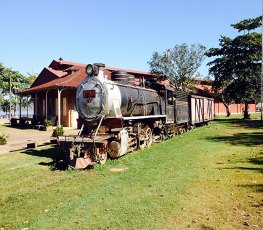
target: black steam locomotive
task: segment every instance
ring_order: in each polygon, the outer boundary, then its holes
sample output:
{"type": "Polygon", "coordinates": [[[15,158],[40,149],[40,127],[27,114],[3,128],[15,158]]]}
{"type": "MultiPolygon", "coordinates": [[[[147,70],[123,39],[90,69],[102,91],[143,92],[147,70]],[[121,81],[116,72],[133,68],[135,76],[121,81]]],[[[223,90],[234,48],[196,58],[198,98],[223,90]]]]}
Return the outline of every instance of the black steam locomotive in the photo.
{"type": "Polygon", "coordinates": [[[148,147],[154,142],[158,142],[174,136],[192,128],[194,125],[205,123],[213,119],[214,111],[214,102],[212,98],[201,97],[192,95],[179,91],[153,80],[145,82],[144,86],[137,86],[135,83],[135,78],[123,71],[114,71],[111,75],[111,80],[107,79],[104,73],[104,64],[90,64],[86,66],[87,78],[79,85],[76,95],[76,107],[79,114],[84,122],[78,135],[74,136],[65,136],[57,138],[59,145],[64,153],[68,165],[75,168],[84,168],[97,163],[104,163],[108,157],[113,158],[117,158],[129,152],[148,147]]]}

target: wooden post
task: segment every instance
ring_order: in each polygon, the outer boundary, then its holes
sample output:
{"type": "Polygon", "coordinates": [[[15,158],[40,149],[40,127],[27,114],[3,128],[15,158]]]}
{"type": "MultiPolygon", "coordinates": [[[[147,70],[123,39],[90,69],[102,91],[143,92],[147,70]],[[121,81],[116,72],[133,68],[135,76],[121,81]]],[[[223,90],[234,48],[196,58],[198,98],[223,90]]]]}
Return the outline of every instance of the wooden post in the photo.
{"type": "Polygon", "coordinates": [[[47,119],[47,97],[49,90],[50,89],[47,89],[46,93],[46,97],[45,100],[46,98],[45,103],[45,119],[47,119]]]}
{"type": "Polygon", "coordinates": [[[26,97],[26,101],[27,113],[27,120],[28,118],[28,94],[26,97]]]}
{"type": "Polygon", "coordinates": [[[61,124],[61,94],[64,89],[61,89],[61,91],[58,87],[58,126],[62,125],[61,124]]]}
{"type": "Polygon", "coordinates": [[[20,114],[19,117],[21,122],[21,116],[22,118],[21,111],[22,107],[21,109],[22,103],[22,96],[20,96],[19,106],[19,110],[20,114]]]}
{"type": "Polygon", "coordinates": [[[61,96],[61,92],[58,87],[58,126],[62,125],[61,124],[61,110],[60,112],[61,104],[60,106],[61,101],[60,96],[61,96]]]}
{"type": "Polygon", "coordinates": [[[38,105],[37,101],[38,97],[37,99],[38,92],[37,94],[36,92],[35,97],[34,103],[35,101],[34,105],[35,103],[35,111],[36,119],[38,119],[38,107],[37,109],[38,105]]]}

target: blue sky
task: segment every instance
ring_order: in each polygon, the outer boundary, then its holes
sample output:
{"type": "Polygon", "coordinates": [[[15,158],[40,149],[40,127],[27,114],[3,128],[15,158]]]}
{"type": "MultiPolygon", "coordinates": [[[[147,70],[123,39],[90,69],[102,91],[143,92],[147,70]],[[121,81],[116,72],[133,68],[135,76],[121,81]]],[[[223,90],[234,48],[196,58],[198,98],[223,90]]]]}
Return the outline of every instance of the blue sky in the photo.
{"type": "MultiPolygon", "coordinates": [[[[259,16],[262,12],[262,0],[128,0],[101,0],[97,1],[83,0],[47,0],[43,1],[31,0],[1,0],[0,7],[1,34],[0,39],[0,62],[7,66],[24,74],[29,73],[38,73],[54,59],[61,57],[65,60],[83,63],[103,62],[108,66],[145,71],[149,70],[148,62],[154,51],[162,52],[166,49],[182,43],[192,44],[197,43],[203,44],[208,48],[217,47],[220,35],[234,37],[238,34],[230,25],[245,19],[259,16]]],[[[206,59],[199,71],[203,76],[207,75],[206,59]]]]}

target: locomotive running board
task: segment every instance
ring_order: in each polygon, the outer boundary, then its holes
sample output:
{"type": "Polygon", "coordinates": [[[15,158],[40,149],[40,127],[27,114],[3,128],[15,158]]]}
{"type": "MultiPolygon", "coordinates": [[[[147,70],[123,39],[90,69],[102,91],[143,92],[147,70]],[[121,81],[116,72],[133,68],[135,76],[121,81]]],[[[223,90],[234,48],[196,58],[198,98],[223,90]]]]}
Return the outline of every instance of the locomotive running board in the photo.
{"type": "Polygon", "coordinates": [[[103,143],[109,138],[111,137],[108,135],[102,136],[98,136],[94,139],[89,137],[80,136],[76,135],[69,135],[67,136],[62,136],[58,137],[58,142],[67,142],[82,143],[86,142],[87,143],[103,143]]]}
{"type": "Polygon", "coordinates": [[[151,115],[147,116],[142,116],[128,117],[123,117],[123,120],[138,120],[148,118],[164,118],[167,116],[165,115],[151,115]]]}

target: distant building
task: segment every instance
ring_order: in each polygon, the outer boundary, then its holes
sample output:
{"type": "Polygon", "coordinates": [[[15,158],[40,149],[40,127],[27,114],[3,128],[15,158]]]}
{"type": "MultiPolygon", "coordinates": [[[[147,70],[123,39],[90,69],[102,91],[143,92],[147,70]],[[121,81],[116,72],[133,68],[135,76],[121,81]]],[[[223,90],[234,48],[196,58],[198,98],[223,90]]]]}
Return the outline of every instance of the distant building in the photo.
{"type": "MultiPolygon", "coordinates": [[[[258,103],[256,106],[256,111],[260,112],[262,108],[261,107],[261,103],[258,103]]],[[[262,106],[263,108],[263,105],[262,106]]]]}
{"type": "MultiPolygon", "coordinates": [[[[213,86],[213,81],[211,80],[203,79],[199,79],[198,81],[199,83],[195,86],[198,95],[206,96],[213,95],[212,84],[213,86]]],[[[227,113],[226,109],[224,105],[220,99],[216,98],[215,99],[215,104],[214,102],[215,109],[214,107],[215,115],[226,115],[227,113]]],[[[245,105],[240,103],[232,103],[230,106],[230,113],[233,114],[242,114],[245,107],[245,105]]],[[[255,113],[256,111],[256,106],[255,102],[252,102],[248,104],[248,108],[250,113],[255,113]]]]}

